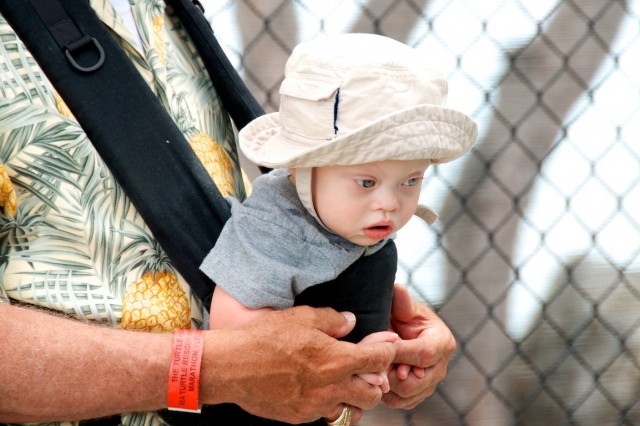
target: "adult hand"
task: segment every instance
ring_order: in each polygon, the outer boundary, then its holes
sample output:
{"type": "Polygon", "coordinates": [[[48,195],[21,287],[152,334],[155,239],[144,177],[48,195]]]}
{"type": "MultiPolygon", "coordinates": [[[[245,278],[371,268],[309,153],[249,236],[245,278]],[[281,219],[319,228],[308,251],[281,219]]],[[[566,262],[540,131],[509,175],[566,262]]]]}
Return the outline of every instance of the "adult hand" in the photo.
{"type": "MultiPolygon", "coordinates": [[[[205,348],[213,349],[203,361],[203,381],[200,386],[204,402],[234,402],[252,414],[290,423],[308,422],[321,417],[332,419],[339,416],[345,404],[370,410],[380,401],[382,394],[381,386],[371,386],[356,375],[383,371],[392,363],[395,356],[394,344],[388,341],[357,345],[335,340],[349,333],[355,323],[355,317],[349,313],[343,315],[329,308],[316,309],[303,306],[285,310],[267,313],[240,328],[231,330],[218,330],[208,333],[205,348]]],[[[355,410],[353,422],[358,421],[361,414],[359,410],[355,410]]]]}
{"type": "Polygon", "coordinates": [[[456,348],[456,343],[452,333],[440,318],[427,307],[412,299],[406,287],[396,283],[394,290],[391,317],[392,330],[396,332],[402,338],[395,343],[397,353],[394,362],[396,366],[388,375],[391,387],[391,391],[382,397],[384,403],[390,407],[408,409],[413,408],[433,393],[438,383],[443,380],[446,374],[449,360],[456,348]]]}

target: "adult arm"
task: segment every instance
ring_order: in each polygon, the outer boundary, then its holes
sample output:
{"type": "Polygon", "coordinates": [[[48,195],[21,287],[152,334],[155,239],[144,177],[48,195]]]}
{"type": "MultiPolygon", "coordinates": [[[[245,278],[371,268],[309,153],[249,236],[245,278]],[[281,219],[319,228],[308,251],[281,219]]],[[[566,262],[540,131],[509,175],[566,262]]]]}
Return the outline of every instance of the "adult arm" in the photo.
{"type": "MultiPolygon", "coordinates": [[[[0,348],[0,422],[34,422],[93,418],[126,412],[157,410],[165,407],[172,339],[172,333],[147,333],[118,330],[86,324],[34,310],[0,303],[0,329],[3,341],[0,348]]],[[[301,307],[279,312],[269,313],[237,330],[206,331],[201,377],[201,402],[208,404],[232,402],[257,415],[294,423],[312,420],[321,417],[335,418],[342,411],[342,402],[366,408],[372,408],[382,397],[381,391],[359,379],[355,374],[383,370],[395,357],[393,343],[382,343],[357,347],[334,339],[347,333],[353,326],[354,319],[331,310],[301,307]]]]}
{"type": "Polygon", "coordinates": [[[438,383],[443,380],[446,374],[449,360],[456,349],[456,343],[452,333],[442,320],[431,310],[424,305],[412,299],[406,287],[396,284],[394,288],[391,321],[392,329],[402,338],[396,342],[397,357],[394,361],[397,366],[389,375],[391,391],[383,396],[383,402],[390,407],[409,409],[413,408],[433,393],[438,383]],[[413,374],[410,370],[410,366],[418,367],[418,371],[423,374],[413,374]]]}

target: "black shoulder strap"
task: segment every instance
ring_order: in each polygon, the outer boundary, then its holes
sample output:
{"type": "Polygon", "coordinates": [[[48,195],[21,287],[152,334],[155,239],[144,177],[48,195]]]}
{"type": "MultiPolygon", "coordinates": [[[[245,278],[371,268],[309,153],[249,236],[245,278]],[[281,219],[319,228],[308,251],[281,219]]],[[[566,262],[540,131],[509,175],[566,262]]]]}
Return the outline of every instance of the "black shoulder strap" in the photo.
{"type": "MultiPolygon", "coordinates": [[[[227,57],[214,35],[209,23],[203,14],[204,10],[198,0],[165,0],[171,5],[195,44],[205,65],[219,97],[232,118],[237,128],[241,129],[253,119],[266,113],[248,89],[227,57]]],[[[272,169],[262,166],[258,166],[261,171],[265,173],[272,169]]]]}
{"type": "Polygon", "coordinates": [[[198,0],[166,0],[171,5],[195,44],[212,80],[218,94],[222,102],[234,121],[238,129],[242,129],[248,122],[265,113],[255,98],[249,91],[230,62],[216,39],[210,26],[200,8],[198,0]]]}
{"type": "MultiPolygon", "coordinates": [[[[213,245],[230,214],[228,206],[195,154],[188,145],[183,135],[119,46],[85,0],[34,0],[1,0],[0,11],[25,44],[60,94],[167,254],[195,292],[208,308],[214,284],[199,270],[199,265],[213,245]]],[[[243,98],[244,102],[236,102],[230,107],[237,125],[241,126],[262,112],[237,75],[232,74],[230,65],[220,67],[226,76],[221,87],[216,86],[224,100],[243,98]]],[[[184,27],[197,26],[202,38],[214,39],[212,31],[202,27],[202,12],[186,0],[170,0],[180,14],[197,16],[184,27]]],[[[207,67],[210,72],[227,61],[218,45],[218,50],[207,54],[217,58],[212,65],[207,67]]],[[[219,76],[211,75],[214,82],[220,82],[219,76]]]]}

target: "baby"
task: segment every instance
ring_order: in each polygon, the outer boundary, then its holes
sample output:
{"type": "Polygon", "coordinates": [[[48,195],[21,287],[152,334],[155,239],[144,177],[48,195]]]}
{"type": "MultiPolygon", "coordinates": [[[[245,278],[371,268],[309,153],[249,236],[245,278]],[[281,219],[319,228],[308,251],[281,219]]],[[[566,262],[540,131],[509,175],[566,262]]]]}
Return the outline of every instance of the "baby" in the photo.
{"type": "MultiPolygon", "coordinates": [[[[332,281],[362,256],[371,256],[393,243],[392,238],[415,214],[431,225],[438,216],[419,202],[423,177],[429,165],[454,160],[470,149],[477,136],[476,122],[461,112],[444,107],[448,83],[423,53],[391,39],[374,34],[345,34],[321,38],[298,45],[287,62],[281,89],[280,111],[257,118],[239,132],[240,149],[252,162],[275,170],[256,179],[252,194],[243,204],[232,199],[232,214],[216,245],[200,267],[216,284],[211,306],[211,328],[237,327],[271,309],[285,309],[294,305],[297,296],[313,286],[332,281]]],[[[398,337],[385,331],[389,320],[388,309],[382,309],[379,333],[370,334],[362,342],[392,341],[398,337]]],[[[367,381],[388,391],[386,373],[362,375],[367,381]]],[[[391,300],[371,301],[366,304],[390,306],[391,300]]]]}

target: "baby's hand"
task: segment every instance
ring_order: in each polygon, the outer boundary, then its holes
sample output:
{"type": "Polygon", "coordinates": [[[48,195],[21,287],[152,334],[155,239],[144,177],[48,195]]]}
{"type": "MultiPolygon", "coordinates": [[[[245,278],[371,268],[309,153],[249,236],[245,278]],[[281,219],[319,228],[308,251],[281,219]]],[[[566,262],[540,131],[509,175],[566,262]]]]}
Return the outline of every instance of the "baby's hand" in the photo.
{"type": "MultiPolygon", "coordinates": [[[[386,370],[381,372],[360,374],[359,377],[368,383],[375,386],[380,386],[383,393],[389,393],[390,387],[386,370]]],[[[373,333],[360,340],[359,344],[365,344],[385,342],[389,342],[393,343],[400,338],[396,333],[385,331],[381,332],[373,333]]],[[[393,367],[390,365],[389,369],[393,367]]]]}

